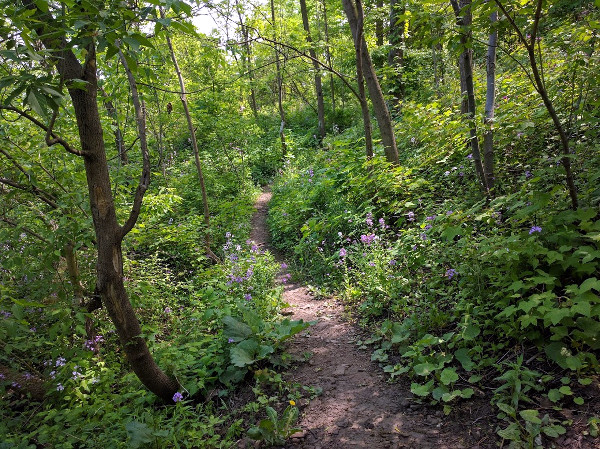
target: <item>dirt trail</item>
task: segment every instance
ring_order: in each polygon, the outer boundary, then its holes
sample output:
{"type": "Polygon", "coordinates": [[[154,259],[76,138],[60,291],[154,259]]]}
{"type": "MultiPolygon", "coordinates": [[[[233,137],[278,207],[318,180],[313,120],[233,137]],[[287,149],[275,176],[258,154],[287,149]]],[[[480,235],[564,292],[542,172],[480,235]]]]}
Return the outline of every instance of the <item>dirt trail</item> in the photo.
{"type": "MultiPolygon", "coordinates": [[[[305,352],[313,355],[307,362],[299,362],[287,375],[287,379],[303,385],[322,388],[322,394],[306,404],[301,404],[301,416],[298,424],[303,430],[303,437],[291,439],[287,444],[287,448],[323,449],[328,448],[342,449],[349,448],[379,449],[388,448],[471,448],[478,447],[475,436],[470,436],[468,429],[450,429],[450,419],[445,420],[441,411],[428,409],[410,399],[412,395],[405,386],[385,383],[381,370],[370,360],[370,351],[359,350],[355,342],[359,333],[355,327],[342,318],[342,305],[331,299],[325,300],[314,300],[304,286],[289,282],[285,284],[284,299],[289,304],[293,319],[318,320],[317,324],[311,327],[292,342],[288,350],[300,360],[305,352]]],[[[271,192],[264,192],[256,203],[257,211],[253,217],[251,238],[260,246],[273,252],[280,262],[285,261],[269,244],[269,236],[266,224],[267,206],[271,196],[271,192]]],[[[284,283],[283,272],[280,276],[280,282],[284,283]]]]}

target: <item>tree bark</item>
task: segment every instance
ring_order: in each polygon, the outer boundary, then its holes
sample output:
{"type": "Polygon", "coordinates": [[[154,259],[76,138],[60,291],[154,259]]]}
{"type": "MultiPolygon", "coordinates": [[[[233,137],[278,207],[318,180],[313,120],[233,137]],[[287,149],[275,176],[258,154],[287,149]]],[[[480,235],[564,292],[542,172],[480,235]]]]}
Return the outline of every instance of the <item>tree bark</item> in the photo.
{"type": "Polygon", "coordinates": [[[384,41],[384,32],[383,21],[380,16],[381,10],[383,7],[383,0],[376,0],[375,4],[377,9],[375,10],[376,16],[375,25],[376,45],[379,47],[383,45],[384,41]]]}
{"type": "Polygon", "coordinates": [[[245,53],[242,51],[242,65],[248,76],[250,87],[250,104],[254,117],[258,118],[258,109],[254,85],[254,77],[252,67],[252,53],[250,43],[248,27],[244,23],[241,13],[241,8],[238,0],[236,0],[236,8],[241,29],[245,53]]]}
{"type": "Polygon", "coordinates": [[[461,112],[466,116],[469,121],[469,142],[475,167],[478,177],[485,192],[489,191],[488,184],[485,176],[477,134],[477,126],[475,121],[476,109],[473,78],[472,55],[472,50],[468,47],[471,42],[471,33],[469,28],[472,22],[471,5],[471,0],[460,0],[460,5],[457,0],[450,0],[453,9],[455,14],[457,24],[460,29],[460,41],[464,49],[459,58],[459,62],[461,85],[461,92],[463,96],[463,102],[461,106],[461,112]]]}
{"type": "Polygon", "coordinates": [[[397,147],[394,132],[392,120],[379,83],[375,71],[364,36],[359,33],[359,13],[362,21],[362,7],[360,0],[356,0],[356,4],[351,0],[343,0],[343,6],[349,22],[351,31],[355,42],[359,40],[361,47],[361,63],[364,76],[380,131],[385,154],[387,161],[395,165],[399,163],[397,147]]]}
{"type": "MultiPolygon", "coordinates": [[[[484,135],[484,172],[489,191],[493,191],[495,183],[494,172],[494,156],[493,135],[495,96],[495,91],[496,85],[495,81],[496,61],[496,52],[498,33],[495,29],[489,36],[488,43],[488,48],[486,60],[486,98],[484,124],[485,128],[484,135]]],[[[497,20],[497,12],[494,11],[489,18],[493,25],[497,20]]]]}
{"type": "Polygon", "coordinates": [[[309,53],[312,59],[313,68],[315,73],[314,75],[315,89],[317,100],[318,127],[319,143],[321,145],[325,135],[325,118],[324,103],[322,85],[322,81],[320,73],[320,67],[317,61],[317,57],[311,36],[306,3],[306,0],[300,0],[302,20],[303,20],[303,26],[306,33],[306,39],[309,46],[309,53]]]}

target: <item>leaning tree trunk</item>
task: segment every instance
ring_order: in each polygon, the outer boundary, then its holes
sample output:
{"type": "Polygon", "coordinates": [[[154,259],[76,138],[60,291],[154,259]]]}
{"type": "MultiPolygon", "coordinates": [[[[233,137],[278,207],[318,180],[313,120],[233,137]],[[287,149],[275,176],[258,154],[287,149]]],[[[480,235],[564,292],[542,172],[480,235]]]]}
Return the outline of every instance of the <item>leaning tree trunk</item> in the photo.
{"type": "Polygon", "coordinates": [[[469,142],[476,171],[484,191],[488,192],[489,190],[483,167],[477,134],[477,128],[475,120],[476,108],[473,77],[472,50],[469,48],[471,43],[471,33],[468,29],[472,23],[471,4],[471,0],[460,0],[460,6],[457,0],[449,0],[452,6],[455,14],[457,24],[460,29],[460,42],[464,49],[459,58],[459,62],[461,85],[461,92],[463,96],[463,101],[461,107],[461,112],[466,115],[469,122],[469,142]]]}
{"type": "MultiPolygon", "coordinates": [[[[206,228],[204,234],[205,251],[207,256],[214,261],[218,262],[218,258],[214,253],[211,248],[210,219],[210,214],[205,183],[196,136],[192,120],[188,105],[185,84],[182,74],[177,61],[169,34],[167,32],[166,39],[170,54],[178,79],[180,87],[180,98],[184,109],[193,150],[196,168],[200,186],[203,203],[204,224],[206,228]]],[[[161,18],[165,18],[164,10],[160,8],[161,18]]]]}
{"type": "MultiPolygon", "coordinates": [[[[496,51],[498,35],[497,29],[490,34],[488,41],[488,48],[486,60],[486,98],[484,124],[485,128],[483,145],[484,149],[484,172],[488,188],[492,192],[495,184],[494,171],[493,123],[494,121],[495,91],[496,85],[495,81],[496,59],[496,51]]],[[[493,12],[489,18],[493,25],[497,20],[497,12],[493,12]]]]}
{"type": "Polygon", "coordinates": [[[122,241],[128,231],[133,227],[141,206],[141,199],[149,181],[149,170],[146,169],[138,190],[130,218],[124,228],[118,224],[111,186],[97,101],[97,82],[95,54],[95,47],[91,44],[87,51],[92,53],[92,57],[88,56],[86,65],[82,67],[73,53],[69,51],[62,51],[62,60],[58,65],[60,73],[66,80],[79,79],[86,81],[86,89],[72,88],[69,91],[77,121],[89,192],[90,204],[96,236],[98,253],[97,266],[97,290],[115,326],[123,350],[134,371],[143,384],[151,391],[167,401],[172,401],[173,394],[178,390],[178,383],[162,372],[153,359],[142,336],[142,331],[124,286],[122,246],[122,241]]]}
{"type": "Polygon", "coordinates": [[[536,9],[531,32],[527,37],[523,35],[519,27],[503,5],[500,0],[494,0],[517,34],[520,41],[526,48],[532,71],[533,78],[528,74],[530,80],[541,97],[546,108],[552,120],[560,139],[562,150],[562,156],[561,161],[565,171],[567,187],[571,201],[572,209],[578,209],[578,195],[571,167],[571,159],[572,155],[569,146],[569,140],[567,134],[550,98],[543,80],[541,76],[535,54],[535,47],[537,40],[537,35],[543,4],[543,0],[537,0],[536,9]]]}
{"type": "Polygon", "coordinates": [[[72,87],[68,89],[77,123],[81,150],[75,150],[63,140],[55,140],[49,144],[61,143],[69,152],[83,157],[88,187],[89,199],[95,233],[98,254],[96,268],[96,289],[116,329],[123,352],[141,382],[151,391],[166,401],[171,401],[179,386],[178,382],[165,374],[155,362],[142,335],[142,331],[124,285],[122,243],[125,236],[133,227],[139,215],[144,194],[148,186],[150,169],[147,152],[144,156],[144,167],[129,216],[125,224],[121,227],[118,222],[114,203],[98,105],[98,79],[96,69],[96,50],[93,42],[86,47],[87,53],[85,63],[81,64],[71,49],[67,48],[65,41],[52,32],[58,28],[52,15],[40,10],[32,0],[24,0],[24,6],[32,11],[38,20],[37,35],[42,37],[42,44],[52,53],[58,71],[67,86],[74,80],[83,80],[86,88],[72,87]]]}
{"type": "Polygon", "coordinates": [[[363,118],[365,137],[365,141],[366,155],[369,160],[373,157],[372,127],[369,108],[365,91],[363,70],[362,63],[362,47],[361,43],[364,30],[364,24],[362,18],[362,13],[358,17],[358,22],[357,24],[358,32],[354,39],[354,43],[356,56],[357,78],[359,98],[363,118]]]}
{"type": "Polygon", "coordinates": [[[355,41],[359,40],[361,47],[361,60],[363,72],[376,118],[378,123],[384,148],[385,155],[387,161],[395,165],[399,164],[398,152],[395,138],[392,120],[379,83],[375,71],[364,36],[359,33],[359,15],[362,16],[362,7],[360,0],[356,0],[356,4],[351,0],[343,0],[344,9],[347,16],[353,37],[355,41]]]}
{"type": "Polygon", "coordinates": [[[303,20],[303,26],[306,33],[306,39],[309,46],[309,53],[313,63],[314,75],[315,89],[317,100],[318,127],[319,143],[321,144],[325,136],[325,120],[324,103],[322,85],[322,81],[320,73],[321,69],[318,62],[314,46],[312,42],[306,4],[306,0],[300,0],[302,20],[303,20]]]}

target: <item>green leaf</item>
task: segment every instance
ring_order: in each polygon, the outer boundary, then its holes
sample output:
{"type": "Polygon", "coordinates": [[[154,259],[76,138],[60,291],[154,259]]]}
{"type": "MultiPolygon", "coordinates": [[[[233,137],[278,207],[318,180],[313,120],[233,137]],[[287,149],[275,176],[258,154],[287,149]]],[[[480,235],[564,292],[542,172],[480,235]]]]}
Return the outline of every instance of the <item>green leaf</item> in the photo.
{"type": "Polygon", "coordinates": [[[241,367],[252,364],[256,361],[256,357],[259,345],[255,340],[251,339],[249,340],[245,340],[240,343],[234,347],[230,349],[230,356],[231,362],[234,366],[241,367]]]}
{"type": "Polygon", "coordinates": [[[519,414],[525,421],[530,422],[534,424],[541,424],[542,422],[538,415],[540,413],[536,410],[530,409],[526,409],[528,410],[523,410],[519,412],[519,414]]]}
{"type": "Polygon", "coordinates": [[[125,426],[126,431],[129,438],[129,446],[134,449],[138,448],[142,445],[146,443],[151,443],[154,439],[152,434],[152,430],[146,424],[136,421],[129,421],[125,426]]]}
{"type": "Polygon", "coordinates": [[[579,313],[587,317],[590,317],[591,313],[591,305],[589,302],[585,301],[580,301],[571,307],[572,312],[575,313],[579,313]]]}
{"type": "Polygon", "coordinates": [[[561,394],[566,395],[572,395],[573,393],[569,385],[562,385],[558,390],[561,394]]]}
{"type": "Polygon", "coordinates": [[[573,400],[575,404],[579,405],[583,405],[585,401],[584,400],[582,397],[575,397],[573,400]]]}
{"type": "Polygon", "coordinates": [[[449,402],[455,399],[456,398],[461,396],[461,391],[459,390],[453,390],[452,392],[444,394],[441,399],[445,402],[449,402]]]}
{"type": "Polygon", "coordinates": [[[470,324],[465,327],[465,328],[462,335],[464,339],[468,341],[474,339],[479,335],[481,331],[479,326],[471,324],[470,324]]]}
{"type": "Polygon", "coordinates": [[[562,399],[563,395],[559,390],[560,389],[550,389],[548,393],[548,399],[553,402],[556,403],[561,399],[562,399]]]}
{"type": "Polygon", "coordinates": [[[541,430],[545,433],[548,437],[555,438],[566,433],[566,429],[562,426],[558,425],[551,425],[547,426],[543,426],[541,430]]]}
{"type": "Polygon", "coordinates": [[[516,410],[511,406],[505,403],[499,402],[495,404],[499,409],[507,415],[511,417],[515,417],[516,415],[516,410]]]}
{"type": "Polygon", "coordinates": [[[475,365],[472,360],[468,353],[468,349],[464,348],[459,348],[454,354],[455,358],[460,362],[462,366],[465,371],[471,371],[472,369],[475,365]]]}
{"type": "Polygon", "coordinates": [[[414,368],[415,373],[420,376],[425,376],[429,375],[432,371],[436,369],[436,366],[431,363],[427,362],[415,365],[414,368]]]}
{"type": "Polygon", "coordinates": [[[468,399],[472,397],[474,393],[474,390],[471,388],[466,388],[460,391],[460,396],[463,398],[468,399]]]}
{"type": "Polygon", "coordinates": [[[565,363],[568,368],[572,370],[577,370],[583,367],[583,364],[579,357],[575,356],[570,356],[565,359],[565,363]]]}
{"type": "Polygon", "coordinates": [[[27,94],[25,102],[30,106],[33,111],[40,115],[45,117],[45,110],[40,104],[45,103],[43,97],[34,90],[32,88],[27,94]]]}
{"type": "Polygon", "coordinates": [[[230,316],[225,316],[223,319],[224,328],[223,333],[224,337],[228,339],[233,339],[233,341],[238,342],[247,338],[252,334],[252,329],[246,324],[241,322],[230,316]]]}
{"type": "Polygon", "coordinates": [[[588,278],[580,285],[579,289],[579,293],[583,293],[592,289],[596,290],[596,291],[600,292],[600,280],[599,280],[595,277],[591,278],[588,278]]]}
{"type": "Polygon", "coordinates": [[[440,376],[440,380],[445,386],[457,381],[459,377],[454,368],[445,368],[442,372],[440,376]]]}
{"type": "Polygon", "coordinates": [[[413,383],[411,383],[411,391],[414,395],[422,397],[424,397],[428,396],[432,389],[434,382],[433,378],[432,380],[431,380],[425,384],[413,383]]]}

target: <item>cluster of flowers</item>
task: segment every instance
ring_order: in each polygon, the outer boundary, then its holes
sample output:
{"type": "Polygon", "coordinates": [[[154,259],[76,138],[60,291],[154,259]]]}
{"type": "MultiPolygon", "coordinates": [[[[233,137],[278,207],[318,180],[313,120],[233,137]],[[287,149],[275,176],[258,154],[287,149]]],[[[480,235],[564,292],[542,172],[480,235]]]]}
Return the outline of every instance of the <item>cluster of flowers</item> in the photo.
{"type": "Polygon", "coordinates": [[[238,286],[245,290],[242,295],[246,301],[252,300],[252,295],[249,290],[252,290],[252,286],[244,287],[244,283],[250,280],[254,274],[254,264],[256,261],[256,256],[260,251],[259,247],[251,240],[247,240],[246,243],[250,248],[251,257],[241,260],[243,248],[240,244],[236,244],[233,240],[234,235],[228,232],[225,235],[227,240],[223,248],[226,257],[230,264],[230,271],[227,275],[228,280],[225,285],[232,287],[238,286]],[[250,261],[250,266],[246,267],[241,263],[250,261]]]}
{"type": "Polygon", "coordinates": [[[95,351],[97,347],[98,344],[104,342],[104,339],[102,335],[97,335],[92,339],[86,340],[84,343],[84,349],[91,351],[95,351]]]}

